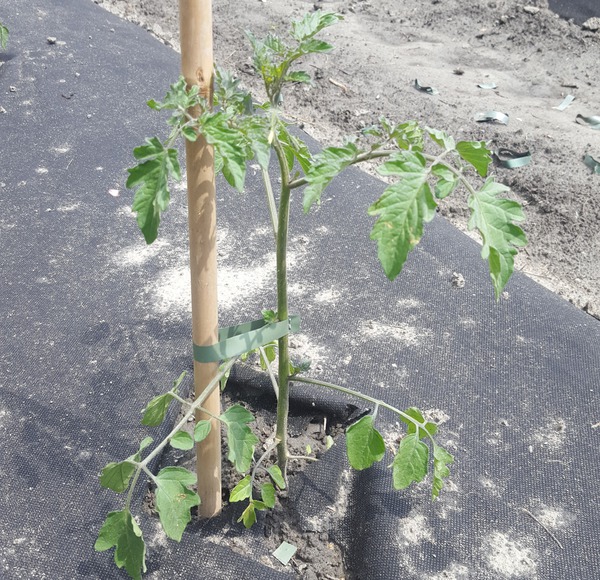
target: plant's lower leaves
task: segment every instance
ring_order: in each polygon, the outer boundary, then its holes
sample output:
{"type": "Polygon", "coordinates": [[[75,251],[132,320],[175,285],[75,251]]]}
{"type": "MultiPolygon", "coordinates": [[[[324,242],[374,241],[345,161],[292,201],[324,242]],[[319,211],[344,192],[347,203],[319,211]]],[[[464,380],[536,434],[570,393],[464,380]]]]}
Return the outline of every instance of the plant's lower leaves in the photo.
{"type": "Polygon", "coordinates": [[[129,487],[129,483],[136,470],[136,466],[127,460],[119,462],[112,462],[106,465],[102,470],[100,477],[100,483],[102,487],[110,489],[117,493],[121,493],[129,487]]]}
{"type": "Polygon", "coordinates": [[[142,412],[143,413],[142,424],[148,426],[158,426],[163,422],[170,404],[173,399],[173,393],[169,392],[153,398],[142,412]]]}
{"type": "Polygon", "coordinates": [[[210,420],[201,420],[197,422],[197,423],[194,429],[194,439],[196,442],[200,442],[204,440],[208,435],[211,431],[212,425],[210,420]]]}
{"type": "Polygon", "coordinates": [[[194,440],[191,435],[187,432],[182,430],[178,430],[171,438],[169,442],[172,447],[176,449],[185,450],[191,450],[194,446],[194,440]]]}
{"type": "Polygon", "coordinates": [[[278,465],[273,465],[267,469],[267,471],[276,485],[281,489],[285,489],[286,487],[285,481],[282,474],[281,470],[278,465]]]}
{"type": "Polygon", "coordinates": [[[237,521],[239,522],[243,522],[244,526],[248,529],[252,527],[256,521],[256,515],[254,503],[251,501],[240,517],[237,521]]]}
{"type": "Polygon", "coordinates": [[[472,213],[468,223],[469,230],[477,229],[482,237],[483,245],[481,252],[482,258],[488,260],[489,268],[497,300],[514,270],[514,257],[517,253],[517,248],[525,246],[527,241],[524,231],[513,222],[524,220],[522,208],[518,202],[506,199],[499,198],[498,194],[509,191],[508,187],[488,179],[481,189],[468,197],[468,203],[472,213]]]}
{"type": "Polygon", "coordinates": [[[230,493],[229,502],[238,502],[251,497],[251,475],[246,475],[233,489],[230,493]]]}
{"type": "Polygon", "coordinates": [[[146,566],[145,562],[146,548],[141,530],[129,511],[125,509],[121,511],[109,513],[100,531],[94,547],[96,551],[102,552],[115,547],[114,559],[117,566],[125,569],[133,580],[141,580],[142,574],[146,572],[146,566]]]}
{"type": "Polygon", "coordinates": [[[346,435],[347,453],[350,464],[354,469],[361,470],[369,468],[376,462],[381,461],[385,454],[385,443],[380,433],[373,427],[374,419],[372,415],[366,415],[347,428],[346,435]]]}
{"type": "Polygon", "coordinates": [[[273,508],[275,505],[275,487],[270,483],[264,483],[261,488],[261,497],[263,502],[267,508],[273,508]]]}
{"type": "Polygon", "coordinates": [[[396,278],[402,269],[409,252],[421,240],[424,224],[434,218],[437,205],[427,181],[429,174],[424,157],[419,152],[406,151],[398,154],[379,168],[380,174],[398,176],[400,180],[386,188],[381,196],[369,209],[369,214],[378,218],[372,229],[371,239],[378,241],[378,257],[388,278],[392,280],[396,278]]]}
{"type": "Polygon", "coordinates": [[[450,471],[447,465],[454,463],[454,457],[443,448],[435,444],[433,449],[434,455],[434,475],[432,491],[432,498],[436,500],[444,484],[444,479],[450,476],[450,471]]]}
{"type": "Polygon", "coordinates": [[[402,440],[392,465],[393,475],[393,485],[396,490],[404,489],[411,485],[413,482],[417,483],[423,480],[427,476],[428,466],[429,449],[426,444],[420,441],[416,433],[405,436],[402,440]]]}
{"type": "Polygon", "coordinates": [[[258,439],[246,424],[254,421],[254,416],[246,409],[240,405],[233,405],[226,410],[219,418],[227,425],[227,439],[229,451],[228,458],[234,465],[237,471],[244,474],[249,468],[251,464],[255,447],[258,442],[258,439]]]}

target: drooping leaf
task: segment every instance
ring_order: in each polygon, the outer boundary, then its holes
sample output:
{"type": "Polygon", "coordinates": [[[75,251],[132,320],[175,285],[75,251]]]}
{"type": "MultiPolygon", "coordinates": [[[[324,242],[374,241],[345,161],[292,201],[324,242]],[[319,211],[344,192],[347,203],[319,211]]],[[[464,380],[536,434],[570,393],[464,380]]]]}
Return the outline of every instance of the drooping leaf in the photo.
{"type": "Polygon", "coordinates": [[[282,474],[281,470],[278,465],[271,465],[267,470],[267,471],[274,482],[280,489],[285,489],[286,487],[285,481],[282,474]]]}
{"type": "MultiPolygon", "coordinates": [[[[419,422],[423,424],[423,428],[418,427],[419,435],[419,439],[425,438],[428,434],[434,436],[437,432],[437,424],[430,422],[426,422],[419,409],[412,407],[405,410],[404,413],[419,422]]],[[[407,425],[407,433],[412,434],[417,432],[417,426],[405,417],[400,416],[401,420],[407,425]]]]}
{"type": "Polygon", "coordinates": [[[131,189],[136,189],[132,207],[132,211],[137,212],[137,223],[143,234],[147,244],[151,244],[157,237],[161,214],[168,208],[170,197],[168,185],[169,177],[180,181],[181,173],[176,149],[165,149],[160,141],[155,137],[146,141],[146,145],[134,149],[134,155],[141,163],[134,167],[127,170],[129,175],[125,186],[131,189]]]}
{"type": "Polygon", "coordinates": [[[187,432],[182,430],[178,430],[171,438],[169,442],[172,447],[177,449],[184,450],[191,450],[194,446],[194,440],[191,435],[187,432]]]}
{"type": "Polygon", "coordinates": [[[168,467],[161,470],[155,478],[156,488],[156,508],[159,515],[162,527],[169,538],[180,541],[186,526],[191,520],[190,508],[200,504],[200,499],[198,495],[187,487],[196,483],[196,475],[183,468],[177,467],[168,467]]]}
{"type": "Polygon", "coordinates": [[[373,415],[366,415],[353,424],[349,426],[346,432],[347,453],[350,464],[354,469],[361,470],[368,468],[376,462],[381,461],[385,454],[385,443],[382,436],[373,426],[374,420],[373,415]]]}
{"type": "Polygon", "coordinates": [[[305,177],[308,183],[304,190],[303,199],[303,207],[306,214],[309,210],[314,203],[319,203],[322,192],[337,175],[356,160],[360,152],[354,143],[350,142],[341,147],[330,147],[325,149],[315,157],[314,161],[308,170],[305,177]]]}
{"type": "Polygon", "coordinates": [[[275,505],[275,487],[270,483],[264,483],[261,488],[261,497],[264,504],[269,508],[273,508],[275,505]]]}
{"type": "Polygon", "coordinates": [[[472,213],[467,226],[471,230],[476,228],[482,237],[483,245],[481,252],[482,258],[488,260],[489,268],[495,291],[496,299],[498,299],[504,287],[508,281],[514,269],[514,257],[517,253],[517,248],[526,245],[527,239],[522,229],[513,223],[524,220],[524,216],[520,204],[511,200],[499,198],[498,194],[508,191],[508,187],[495,182],[490,177],[479,191],[469,196],[468,203],[472,213]]]}
{"type": "Polygon", "coordinates": [[[233,463],[237,471],[244,474],[250,467],[254,452],[255,447],[259,440],[246,424],[254,421],[254,417],[250,412],[240,405],[233,405],[222,414],[220,418],[227,426],[228,459],[233,463]]]}
{"type": "Polygon", "coordinates": [[[251,497],[251,475],[246,475],[231,491],[229,501],[232,502],[238,502],[251,497]]]}
{"type": "Polygon", "coordinates": [[[437,177],[437,181],[434,188],[434,192],[437,199],[444,199],[455,190],[459,183],[458,177],[445,165],[440,163],[432,166],[431,173],[437,177]]]}
{"type": "Polygon", "coordinates": [[[237,521],[239,522],[243,522],[244,526],[248,529],[252,527],[256,521],[256,515],[254,503],[251,501],[237,521]]]}
{"type": "Polygon", "coordinates": [[[129,511],[125,509],[121,511],[110,512],[100,530],[94,547],[96,551],[101,552],[115,547],[114,561],[119,568],[124,568],[134,580],[141,580],[142,574],[146,572],[146,566],[145,562],[146,548],[142,532],[129,511]]]}
{"type": "Polygon", "coordinates": [[[456,144],[456,150],[459,154],[461,158],[473,166],[482,178],[487,176],[487,174],[489,165],[492,161],[489,150],[487,148],[485,142],[472,142],[462,141],[456,144]]]}
{"type": "Polygon", "coordinates": [[[448,466],[454,462],[454,457],[439,445],[435,444],[433,448],[434,462],[434,474],[432,492],[432,499],[436,499],[439,495],[440,492],[443,487],[445,478],[449,477],[450,473],[448,466]]]}
{"type": "Polygon", "coordinates": [[[445,133],[445,132],[427,127],[426,130],[432,140],[439,146],[447,151],[455,150],[456,145],[454,139],[450,136],[445,133]]]}
{"type": "Polygon", "coordinates": [[[211,420],[201,420],[197,422],[197,423],[194,429],[194,440],[197,442],[201,442],[207,437],[211,430],[211,420]]]}
{"type": "Polygon", "coordinates": [[[392,465],[393,477],[393,485],[396,490],[405,489],[414,482],[418,483],[426,477],[428,469],[429,448],[426,444],[420,441],[416,433],[405,436],[402,440],[392,465]]]}
{"type": "Polygon", "coordinates": [[[301,42],[314,36],[324,28],[334,24],[343,18],[340,14],[323,12],[318,10],[304,15],[302,19],[292,22],[291,32],[294,39],[301,42]]]}
{"type": "MultiPolygon", "coordinates": [[[[129,483],[136,470],[136,466],[128,460],[125,460],[120,462],[112,462],[108,464],[102,469],[100,479],[100,485],[105,488],[111,489],[117,493],[121,493],[129,487],[129,483]]],[[[137,460],[139,461],[139,455],[137,460]]]]}
{"type": "Polygon", "coordinates": [[[378,257],[388,278],[392,281],[399,274],[407,258],[409,251],[420,241],[425,223],[433,219],[437,205],[427,181],[428,173],[424,157],[418,152],[406,151],[398,154],[379,168],[381,175],[397,175],[400,180],[386,188],[382,195],[368,210],[369,214],[378,218],[373,227],[370,238],[378,242],[378,257]]]}

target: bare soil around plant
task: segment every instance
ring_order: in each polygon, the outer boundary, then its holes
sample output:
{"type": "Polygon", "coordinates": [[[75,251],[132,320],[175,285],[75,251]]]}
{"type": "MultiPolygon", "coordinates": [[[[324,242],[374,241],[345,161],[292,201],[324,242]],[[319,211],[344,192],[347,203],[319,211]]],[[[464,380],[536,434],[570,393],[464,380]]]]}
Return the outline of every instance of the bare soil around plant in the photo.
{"type": "MultiPolygon", "coordinates": [[[[432,0],[416,3],[387,0],[239,0],[235,2],[214,1],[215,61],[222,67],[235,72],[259,99],[261,95],[260,80],[253,67],[245,30],[263,35],[270,31],[285,33],[290,20],[316,8],[344,14],[344,21],[325,33],[336,51],[303,63],[313,78],[314,87],[300,87],[286,95],[284,106],[287,115],[324,145],[333,144],[375,122],[381,114],[397,121],[415,119],[425,125],[445,130],[458,139],[485,139],[495,151],[505,148],[521,153],[531,152],[531,165],[513,170],[497,166],[494,170],[500,180],[511,187],[513,197],[525,205],[527,220],[524,226],[531,244],[519,255],[518,269],[596,317],[600,317],[600,203],[600,177],[582,162],[586,154],[600,160],[600,132],[577,122],[577,114],[587,117],[600,114],[600,90],[596,81],[600,59],[600,36],[593,19],[583,26],[560,18],[549,9],[547,0],[499,0],[477,3],[460,0],[432,0]],[[494,110],[509,115],[508,125],[476,122],[475,114],[494,110]],[[414,89],[414,79],[439,91],[434,95],[414,89]],[[563,112],[556,108],[569,93],[576,100],[563,112]],[[495,84],[496,90],[477,86],[495,84]]],[[[165,0],[96,0],[100,5],[146,28],[165,42],[178,49],[178,14],[176,4],[165,0]]],[[[465,195],[457,194],[443,203],[440,212],[462,229],[467,229],[468,211],[465,195]]]]}

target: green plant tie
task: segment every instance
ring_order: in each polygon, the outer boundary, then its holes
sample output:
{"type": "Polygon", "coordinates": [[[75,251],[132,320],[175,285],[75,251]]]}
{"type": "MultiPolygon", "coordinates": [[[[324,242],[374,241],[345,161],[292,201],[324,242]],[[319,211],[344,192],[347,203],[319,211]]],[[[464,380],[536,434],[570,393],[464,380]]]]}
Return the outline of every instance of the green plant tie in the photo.
{"type": "Polygon", "coordinates": [[[575,98],[574,96],[569,94],[564,99],[558,106],[554,107],[553,108],[560,111],[564,111],[574,100],[575,98]]]}
{"type": "Polygon", "coordinates": [[[576,122],[580,123],[580,121],[587,125],[591,128],[596,130],[600,130],[600,116],[594,116],[586,117],[580,114],[576,115],[576,122]]]}
{"type": "Polygon", "coordinates": [[[490,122],[488,123],[496,122],[504,125],[508,125],[509,117],[507,114],[496,111],[489,111],[485,112],[480,112],[476,113],[474,117],[475,121],[480,122],[490,122]]]}
{"type": "Polygon", "coordinates": [[[194,353],[194,360],[201,363],[215,362],[228,359],[243,354],[280,338],[290,333],[297,332],[300,327],[300,316],[290,316],[288,320],[268,323],[263,319],[256,320],[242,324],[219,329],[219,343],[208,346],[193,345],[194,353]]]}
{"type": "Polygon", "coordinates": [[[497,87],[496,83],[492,82],[493,83],[480,83],[477,85],[480,89],[487,90],[492,90],[497,89],[497,87]]]}
{"type": "Polygon", "coordinates": [[[600,174],[600,161],[598,161],[588,154],[586,154],[584,158],[584,162],[587,166],[591,168],[593,173],[598,174],[600,174]]]}
{"type": "Polygon", "coordinates": [[[532,158],[530,152],[528,151],[521,153],[505,148],[501,148],[496,152],[494,154],[494,159],[498,165],[509,169],[513,169],[530,164],[532,158]]]}
{"type": "Polygon", "coordinates": [[[422,85],[417,78],[414,82],[414,87],[418,90],[429,94],[434,95],[439,93],[439,91],[433,87],[429,86],[422,85]]]}

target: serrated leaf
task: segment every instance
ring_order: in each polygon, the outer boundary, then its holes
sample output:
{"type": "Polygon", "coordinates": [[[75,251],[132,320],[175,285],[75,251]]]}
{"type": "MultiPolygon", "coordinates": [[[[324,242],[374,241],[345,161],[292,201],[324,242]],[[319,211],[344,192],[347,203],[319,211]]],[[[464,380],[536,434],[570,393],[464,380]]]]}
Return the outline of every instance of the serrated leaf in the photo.
{"type": "Polygon", "coordinates": [[[381,461],[385,454],[385,443],[382,436],[373,426],[374,420],[373,415],[366,415],[347,428],[346,433],[347,454],[350,464],[354,469],[361,470],[371,467],[376,462],[381,461]]]}
{"type": "MultiPolygon", "coordinates": [[[[100,485],[105,488],[111,489],[117,493],[121,493],[129,487],[129,483],[137,467],[128,460],[125,460],[120,462],[112,462],[108,464],[102,469],[100,479],[100,485]]],[[[139,461],[139,454],[136,455],[134,460],[139,461]]]]}
{"type": "Polygon", "coordinates": [[[456,150],[461,158],[473,166],[481,177],[486,177],[488,172],[488,167],[492,160],[490,153],[485,144],[485,142],[472,142],[462,141],[456,144],[456,150]]]}
{"type": "Polygon", "coordinates": [[[309,74],[304,71],[294,71],[287,74],[284,80],[290,82],[295,82],[299,83],[312,84],[312,79],[309,74]]]}
{"type": "Polygon", "coordinates": [[[239,502],[251,497],[251,475],[247,475],[231,490],[229,501],[232,502],[239,502]]]}
{"type": "Polygon", "coordinates": [[[282,490],[286,488],[285,480],[284,479],[280,468],[276,465],[271,465],[267,470],[270,476],[276,485],[282,490]]]}
{"type": "Polygon", "coordinates": [[[433,449],[434,455],[434,474],[432,492],[432,499],[436,499],[444,485],[444,479],[450,476],[450,471],[447,465],[454,463],[454,457],[443,448],[436,444],[433,449]]]}
{"type": "Polygon", "coordinates": [[[447,151],[455,150],[456,145],[454,139],[441,130],[434,129],[427,127],[426,130],[433,141],[439,146],[447,151]]]}
{"type": "Polygon", "coordinates": [[[127,170],[129,175],[125,186],[131,189],[136,189],[132,209],[137,215],[137,223],[143,234],[147,244],[151,244],[156,239],[160,222],[160,216],[168,207],[170,196],[168,181],[170,177],[180,181],[181,175],[176,149],[165,149],[157,138],[147,139],[146,145],[134,149],[134,156],[142,162],[136,166],[127,170]]]}
{"type": "Polygon", "coordinates": [[[410,121],[396,125],[394,125],[386,118],[383,116],[379,118],[380,125],[387,138],[393,141],[399,149],[403,150],[422,151],[424,147],[424,138],[423,131],[419,124],[415,121],[410,121]]]}
{"type": "Polygon", "coordinates": [[[309,170],[313,161],[312,156],[308,148],[304,142],[290,134],[284,125],[281,123],[278,131],[278,139],[283,148],[288,166],[289,171],[291,172],[293,168],[295,159],[302,169],[302,171],[306,174],[309,170]]]}
{"type": "Polygon", "coordinates": [[[9,36],[9,32],[8,28],[7,28],[1,24],[0,25],[0,48],[5,49],[7,45],[9,36]]]}
{"type": "Polygon", "coordinates": [[[241,124],[241,130],[245,133],[257,162],[262,169],[268,171],[271,151],[271,145],[268,140],[269,128],[269,120],[265,117],[259,117],[251,116],[245,118],[241,124]]]}
{"type": "Polygon", "coordinates": [[[396,490],[404,489],[411,485],[413,482],[417,483],[423,480],[427,476],[428,466],[429,449],[426,444],[420,441],[416,433],[407,435],[402,440],[392,465],[393,475],[393,485],[396,490]]]}
{"type": "Polygon", "coordinates": [[[261,497],[264,504],[269,508],[273,508],[275,505],[275,487],[270,483],[264,483],[261,488],[261,497]]]}
{"type": "Polygon", "coordinates": [[[156,488],[156,507],[163,529],[168,537],[180,542],[186,526],[191,520],[190,509],[200,504],[200,497],[186,486],[196,483],[196,476],[183,468],[171,467],[162,469],[155,478],[156,488]]]}
{"type": "Polygon", "coordinates": [[[315,157],[313,164],[310,166],[306,174],[307,185],[304,190],[303,199],[303,207],[306,214],[314,203],[319,203],[322,192],[337,175],[356,160],[360,152],[354,143],[348,143],[341,147],[330,147],[325,149],[315,157]]]}
{"type": "Polygon", "coordinates": [[[158,426],[164,421],[168,408],[173,398],[172,392],[170,392],[153,398],[142,412],[143,413],[142,424],[148,426],[158,426]]]}
{"type": "Polygon", "coordinates": [[[380,198],[369,207],[368,214],[379,217],[372,228],[370,237],[378,242],[378,256],[387,277],[391,280],[395,279],[402,269],[409,253],[422,237],[424,224],[433,219],[437,205],[427,181],[429,175],[424,157],[418,152],[405,151],[399,154],[379,168],[381,175],[394,175],[400,177],[400,181],[387,187],[380,198]]]}
{"type": "Polygon", "coordinates": [[[455,190],[459,183],[458,177],[444,164],[434,164],[431,169],[432,174],[438,178],[434,189],[435,195],[437,199],[444,199],[455,190]]]}
{"type": "Polygon", "coordinates": [[[145,562],[146,548],[142,532],[129,511],[125,509],[117,512],[110,512],[100,530],[94,547],[96,551],[101,552],[115,547],[114,561],[119,568],[124,568],[133,580],[141,580],[142,574],[146,572],[146,566],[145,562]]]}
{"type": "Polygon", "coordinates": [[[319,53],[321,54],[330,52],[334,49],[332,45],[324,41],[317,39],[313,38],[302,42],[299,47],[299,51],[303,54],[315,54],[319,53]]]}
{"type": "Polygon", "coordinates": [[[189,126],[185,126],[181,128],[182,133],[185,138],[186,139],[191,142],[195,142],[198,138],[198,134],[197,132],[193,127],[189,126]]]}
{"type": "Polygon", "coordinates": [[[194,430],[194,439],[196,442],[200,442],[204,440],[209,434],[211,430],[212,426],[210,420],[201,420],[196,423],[194,430]]]}
{"type": "Polygon", "coordinates": [[[243,522],[245,528],[249,529],[256,521],[256,515],[255,508],[253,502],[250,502],[240,517],[237,521],[239,522],[243,522]]]}
{"type": "MultiPolygon", "coordinates": [[[[428,435],[434,436],[437,432],[437,424],[430,422],[426,422],[419,409],[412,407],[403,412],[424,425],[418,428],[420,440],[428,435]]],[[[401,420],[407,425],[407,433],[412,434],[417,432],[417,426],[405,417],[400,416],[401,420]]]]}
{"type": "Polygon", "coordinates": [[[237,471],[244,474],[250,467],[254,452],[255,447],[258,442],[258,439],[246,424],[254,421],[254,417],[250,412],[240,405],[233,405],[222,414],[220,418],[227,426],[228,459],[233,463],[237,471]]]}
{"type": "Polygon", "coordinates": [[[292,22],[292,26],[291,31],[293,38],[300,42],[304,40],[312,37],[324,28],[334,24],[343,18],[340,14],[323,12],[318,10],[316,11],[305,14],[302,19],[292,22]]]}
{"type": "Polygon", "coordinates": [[[172,447],[177,449],[184,450],[191,450],[194,446],[194,440],[190,434],[182,430],[178,430],[171,438],[169,442],[172,447]]]}
{"type": "Polygon", "coordinates": [[[517,253],[517,248],[527,245],[527,239],[522,229],[513,223],[524,219],[523,211],[519,203],[506,199],[498,198],[498,194],[506,192],[509,188],[501,184],[494,182],[490,177],[479,191],[469,196],[468,203],[472,213],[468,223],[469,230],[477,229],[482,238],[483,244],[481,252],[482,258],[488,260],[490,274],[493,282],[496,298],[498,300],[514,269],[514,257],[517,253]]]}

